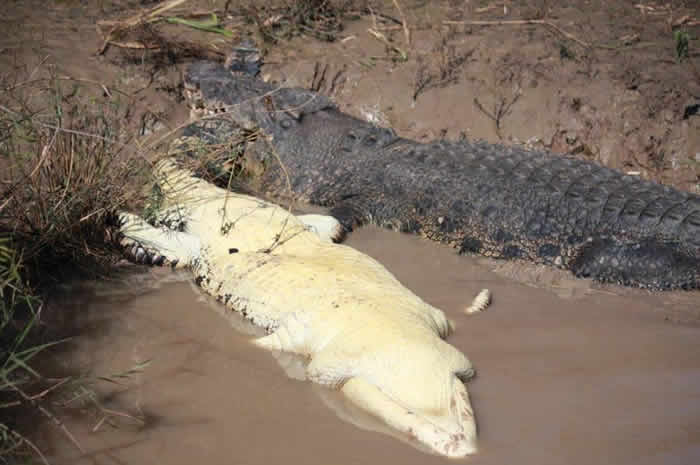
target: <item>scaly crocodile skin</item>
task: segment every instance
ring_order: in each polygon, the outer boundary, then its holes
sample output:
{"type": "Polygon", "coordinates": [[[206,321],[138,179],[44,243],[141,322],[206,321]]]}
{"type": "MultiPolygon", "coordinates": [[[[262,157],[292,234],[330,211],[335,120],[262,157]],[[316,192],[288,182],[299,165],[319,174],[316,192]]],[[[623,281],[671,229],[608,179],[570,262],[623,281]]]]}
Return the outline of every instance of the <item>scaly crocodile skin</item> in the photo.
{"type": "Polygon", "coordinates": [[[341,112],[326,97],[304,89],[281,88],[248,75],[233,74],[217,63],[201,62],[191,65],[185,76],[186,93],[195,112],[226,112],[222,119],[189,126],[188,135],[224,141],[238,127],[259,130],[265,137],[245,147],[244,157],[250,169],[252,188],[279,199],[289,197],[328,207],[349,231],[357,224],[372,223],[402,231],[413,232],[458,248],[461,253],[476,253],[503,259],[522,259],[569,269],[577,276],[650,289],[698,288],[700,277],[700,197],[588,162],[538,151],[472,141],[420,143],[397,137],[391,130],[379,128],[341,112]],[[287,175],[293,190],[289,193],[287,175]]]}
{"type": "Polygon", "coordinates": [[[122,213],[122,244],[133,259],[142,262],[190,268],[198,285],[226,306],[267,331],[268,335],[255,340],[255,344],[268,349],[299,354],[307,360],[306,375],[309,380],[341,391],[354,405],[378,418],[409,441],[436,453],[451,457],[461,457],[476,452],[476,423],[464,382],[475,373],[470,362],[461,352],[444,340],[452,328],[443,312],[426,303],[404,286],[377,261],[354,249],[331,241],[342,227],[336,220],[318,215],[295,216],[277,205],[248,196],[225,191],[195,177],[168,159],[157,164],[155,171],[163,201],[152,225],[132,214],[122,213]],[[318,230],[329,230],[320,238],[318,230]]]}

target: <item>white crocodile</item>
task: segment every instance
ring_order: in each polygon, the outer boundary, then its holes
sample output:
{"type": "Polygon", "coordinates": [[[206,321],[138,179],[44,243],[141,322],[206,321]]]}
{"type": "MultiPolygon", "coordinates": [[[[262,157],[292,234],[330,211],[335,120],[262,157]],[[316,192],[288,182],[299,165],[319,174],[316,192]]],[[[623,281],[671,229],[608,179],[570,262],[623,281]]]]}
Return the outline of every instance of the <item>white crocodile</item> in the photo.
{"type": "Polygon", "coordinates": [[[451,325],[442,311],[428,304],[405,287],[376,260],[350,247],[333,243],[333,238],[343,230],[334,218],[317,215],[295,216],[283,208],[256,198],[227,191],[195,177],[168,159],[157,164],[155,171],[164,201],[154,226],[134,214],[122,213],[122,242],[132,257],[154,263],[189,268],[204,291],[267,331],[267,335],[254,340],[255,344],[266,349],[304,356],[307,379],[339,391],[357,407],[375,416],[395,431],[439,454],[450,457],[462,457],[476,452],[476,422],[465,383],[474,373],[471,363],[461,352],[443,340],[451,330],[451,325]]]}

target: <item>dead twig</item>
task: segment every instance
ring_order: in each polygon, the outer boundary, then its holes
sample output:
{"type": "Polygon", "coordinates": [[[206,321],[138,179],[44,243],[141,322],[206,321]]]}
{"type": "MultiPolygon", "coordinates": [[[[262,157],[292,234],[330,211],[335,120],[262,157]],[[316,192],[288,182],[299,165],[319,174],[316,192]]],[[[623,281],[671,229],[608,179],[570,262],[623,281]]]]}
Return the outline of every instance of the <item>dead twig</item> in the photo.
{"type": "Polygon", "coordinates": [[[393,0],[393,3],[397,10],[401,19],[403,29],[405,38],[406,46],[409,47],[411,43],[411,37],[410,33],[405,16],[398,1],[399,0],[393,0]]]}
{"type": "Polygon", "coordinates": [[[487,111],[475,96],[473,100],[475,105],[481,112],[494,121],[496,128],[496,132],[499,139],[503,139],[500,131],[501,127],[501,119],[509,113],[513,106],[521,96],[522,93],[519,88],[518,90],[510,101],[507,103],[505,98],[501,98],[499,102],[494,107],[494,112],[487,111]]]}
{"type": "Polygon", "coordinates": [[[65,377],[57,380],[57,382],[40,392],[29,397],[34,400],[42,398],[47,396],[51,392],[62,386],[68,382],[71,381],[71,377],[65,377]]]}
{"type": "Polygon", "coordinates": [[[478,20],[456,21],[445,20],[442,24],[451,25],[469,25],[488,26],[511,25],[542,25],[550,28],[567,38],[577,43],[585,48],[590,48],[592,45],[578,38],[572,34],[565,31],[550,21],[538,19],[528,19],[526,20],[478,20]]]}
{"type": "Polygon", "coordinates": [[[344,75],[347,69],[347,65],[336,72],[333,76],[329,83],[326,79],[329,71],[329,66],[327,63],[323,66],[317,61],[314,66],[314,72],[309,90],[319,93],[323,93],[331,97],[341,90],[347,79],[344,75]]]}
{"type": "Polygon", "coordinates": [[[141,424],[145,424],[145,420],[130,414],[123,412],[106,408],[100,405],[98,407],[103,415],[102,417],[96,424],[92,429],[93,433],[98,431],[102,424],[108,421],[112,417],[119,417],[126,418],[133,421],[141,424]]]}
{"type": "MultiPolygon", "coordinates": [[[[5,428],[3,432],[15,438],[18,442],[18,444],[24,444],[28,446],[40,459],[45,465],[49,465],[49,462],[39,448],[31,441],[27,438],[16,431],[11,429],[5,428]]],[[[16,448],[11,446],[11,448],[4,450],[8,452],[16,448]]]]}
{"type": "Polygon", "coordinates": [[[123,42],[113,40],[109,42],[109,45],[115,46],[119,48],[123,48],[135,50],[158,50],[162,47],[156,44],[144,44],[140,42],[133,41],[123,42]]]}
{"type": "Polygon", "coordinates": [[[62,430],[64,434],[75,446],[82,454],[86,453],[80,444],[63,422],[47,409],[38,403],[36,396],[30,396],[18,387],[15,385],[10,383],[10,387],[26,401],[28,402],[48,419],[52,421],[58,428],[62,430]]]}
{"type": "Polygon", "coordinates": [[[375,30],[371,28],[368,28],[367,31],[374,37],[385,44],[387,48],[397,54],[401,61],[407,61],[408,57],[407,53],[405,51],[391,43],[384,34],[375,30]]]}
{"type": "Polygon", "coordinates": [[[418,66],[414,80],[414,85],[413,102],[415,102],[420,94],[431,88],[439,87],[443,87],[458,81],[458,74],[464,64],[474,52],[474,48],[465,52],[457,53],[455,46],[449,43],[447,37],[443,36],[440,41],[439,45],[433,50],[433,56],[437,55],[438,69],[431,71],[420,55],[417,58],[418,66]]]}
{"type": "Polygon", "coordinates": [[[667,15],[670,9],[670,5],[660,5],[662,6],[654,5],[646,5],[639,3],[634,5],[634,8],[639,9],[642,15],[667,15]]]}
{"type": "MultiPolygon", "coordinates": [[[[374,12],[372,8],[368,6],[365,8],[358,11],[349,11],[349,13],[353,13],[357,15],[370,14],[371,16],[375,16],[380,18],[388,22],[392,22],[398,25],[402,26],[403,22],[397,18],[380,12],[374,12]]],[[[375,25],[376,23],[376,19],[374,19],[375,25]]]]}

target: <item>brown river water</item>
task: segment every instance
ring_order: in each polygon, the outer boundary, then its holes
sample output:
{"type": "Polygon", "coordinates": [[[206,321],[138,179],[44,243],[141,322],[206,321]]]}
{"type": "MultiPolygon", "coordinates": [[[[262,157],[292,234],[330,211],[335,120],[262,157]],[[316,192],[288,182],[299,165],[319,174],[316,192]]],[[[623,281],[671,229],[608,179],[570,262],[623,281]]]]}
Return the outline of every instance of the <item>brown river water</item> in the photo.
{"type": "MultiPolygon", "coordinates": [[[[657,294],[597,286],[532,266],[512,266],[456,255],[453,250],[417,238],[367,227],[351,235],[348,242],[383,262],[402,282],[427,301],[443,309],[456,324],[456,332],[449,340],[470,357],[479,374],[468,386],[476,412],[480,438],[478,454],[462,460],[473,464],[582,464],[687,465],[700,463],[700,293],[657,294]],[[485,313],[468,316],[461,312],[484,286],[492,291],[493,303],[485,313]]],[[[123,386],[104,390],[104,404],[140,414],[146,419],[144,426],[126,425],[116,429],[86,421],[83,415],[65,422],[85,450],[83,455],[53,427],[41,435],[53,464],[324,464],[414,464],[447,463],[447,459],[428,455],[389,435],[366,430],[369,420],[354,416],[337,394],[303,381],[294,360],[282,360],[249,345],[250,329],[235,317],[222,318],[221,307],[199,294],[186,277],[161,269],[118,284],[96,286],[72,303],[80,308],[69,365],[96,373],[116,373],[147,359],[152,362],[123,386]]]]}

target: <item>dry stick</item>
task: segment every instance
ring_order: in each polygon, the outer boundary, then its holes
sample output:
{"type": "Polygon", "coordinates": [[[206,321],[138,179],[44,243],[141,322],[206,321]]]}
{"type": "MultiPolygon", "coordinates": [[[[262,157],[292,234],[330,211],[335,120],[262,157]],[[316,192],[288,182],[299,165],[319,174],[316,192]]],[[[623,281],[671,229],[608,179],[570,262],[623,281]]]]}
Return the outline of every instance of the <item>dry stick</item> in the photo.
{"type": "Polygon", "coordinates": [[[473,102],[478,109],[489,118],[494,121],[496,128],[496,133],[500,140],[502,138],[500,131],[500,116],[498,116],[498,111],[494,114],[486,110],[476,97],[474,97],[473,102]]]}
{"type": "Polygon", "coordinates": [[[372,8],[370,7],[368,7],[369,12],[372,19],[372,21],[374,29],[378,29],[378,25],[376,17],[374,12],[372,8]]]}
{"type": "MultiPolygon", "coordinates": [[[[13,452],[21,447],[25,443],[21,439],[15,438],[12,445],[10,444],[0,450],[0,457],[6,457],[13,452]]],[[[3,435],[3,444],[8,442],[7,434],[12,434],[12,430],[4,425],[0,425],[0,430],[3,435]]]]}
{"type": "Polygon", "coordinates": [[[398,2],[398,0],[393,0],[394,5],[398,11],[402,21],[402,24],[404,32],[406,44],[407,48],[410,45],[411,40],[410,33],[407,23],[406,18],[398,2]]]}
{"type": "Polygon", "coordinates": [[[381,31],[389,31],[400,30],[404,28],[400,25],[389,25],[387,26],[377,26],[376,30],[381,31]]]}
{"type": "Polygon", "coordinates": [[[459,21],[453,21],[447,20],[443,21],[443,24],[452,25],[479,25],[483,26],[506,25],[543,25],[551,28],[571,40],[586,48],[592,47],[590,44],[565,31],[550,21],[544,20],[537,20],[533,19],[531,20],[497,20],[491,21],[487,20],[459,21]]]}
{"type": "Polygon", "coordinates": [[[45,465],[50,465],[49,462],[38,447],[31,441],[27,438],[22,435],[18,432],[14,430],[8,430],[8,433],[14,436],[33,450],[45,465]]]}
{"type": "Polygon", "coordinates": [[[134,415],[116,410],[110,409],[99,405],[100,410],[108,416],[113,416],[125,418],[135,421],[139,423],[144,424],[145,420],[134,415]]]}
{"type": "Polygon", "coordinates": [[[2,212],[9,202],[12,200],[13,196],[11,194],[0,206],[0,212],[2,212]]]}
{"type": "Polygon", "coordinates": [[[32,71],[30,74],[29,79],[29,80],[33,79],[34,76],[37,71],[46,61],[50,56],[51,55],[46,55],[41,61],[32,71]]]}
{"type": "Polygon", "coordinates": [[[374,37],[385,44],[387,48],[393,51],[399,55],[401,59],[405,61],[408,55],[405,51],[398,47],[394,45],[388,40],[384,34],[371,28],[368,28],[367,31],[369,33],[374,37]]]}
{"type": "Polygon", "coordinates": [[[28,396],[25,392],[15,385],[10,385],[11,388],[19,394],[22,398],[30,403],[40,412],[49,419],[53,421],[56,426],[63,431],[63,432],[81,453],[85,453],[84,449],[62,421],[49,411],[37,402],[35,398],[28,396]]]}
{"type": "Polygon", "coordinates": [[[521,90],[519,89],[508,104],[504,98],[502,98],[499,103],[494,109],[494,113],[488,112],[475,96],[473,100],[475,106],[487,116],[493,120],[496,126],[496,132],[499,139],[502,139],[500,128],[502,118],[508,114],[513,106],[521,96],[521,90]]]}
{"type": "MultiPolygon", "coordinates": [[[[274,242],[267,248],[260,251],[264,253],[269,253],[278,245],[282,244],[298,234],[298,233],[288,238],[284,241],[280,242],[281,237],[285,230],[289,220],[289,217],[292,216],[292,209],[295,201],[292,201],[289,206],[288,210],[288,214],[285,220],[279,233],[275,237],[274,242]]],[[[285,166],[276,150],[271,145],[270,148],[272,153],[277,160],[285,176],[287,182],[287,186],[291,195],[293,195],[291,180],[288,172],[285,166]]]]}
{"type": "Polygon", "coordinates": [[[73,138],[71,135],[71,144],[69,165],[69,169],[65,187],[61,196],[59,200],[54,207],[54,210],[58,210],[59,206],[62,204],[66,197],[69,187],[70,187],[73,170],[74,162],[74,154],[75,148],[73,142],[73,138]]]}
{"type": "Polygon", "coordinates": [[[113,40],[109,40],[109,45],[116,46],[114,47],[122,48],[138,50],[160,50],[161,47],[158,45],[148,45],[138,42],[134,41],[128,42],[118,42],[113,40]]]}
{"type": "Polygon", "coordinates": [[[29,175],[30,178],[33,178],[36,173],[41,167],[46,159],[48,155],[49,151],[53,145],[56,139],[59,129],[57,126],[54,130],[54,132],[49,144],[45,145],[42,150],[41,156],[37,164],[33,170],[29,175]]]}
{"type": "MultiPolygon", "coordinates": [[[[361,15],[369,13],[370,15],[379,17],[385,20],[390,21],[398,25],[402,25],[402,22],[398,19],[394,17],[384,13],[378,12],[373,12],[372,8],[368,6],[366,8],[358,10],[352,10],[351,13],[355,13],[361,15]]],[[[375,20],[374,19],[376,25],[376,18],[375,20]]]]}
{"type": "Polygon", "coordinates": [[[30,396],[30,399],[34,400],[39,399],[44,397],[54,390],[63,385],[72,379],[71,377],[66,377],[59,379],[57,383],[50,386],[37,394],[30,396]]]}

